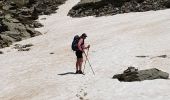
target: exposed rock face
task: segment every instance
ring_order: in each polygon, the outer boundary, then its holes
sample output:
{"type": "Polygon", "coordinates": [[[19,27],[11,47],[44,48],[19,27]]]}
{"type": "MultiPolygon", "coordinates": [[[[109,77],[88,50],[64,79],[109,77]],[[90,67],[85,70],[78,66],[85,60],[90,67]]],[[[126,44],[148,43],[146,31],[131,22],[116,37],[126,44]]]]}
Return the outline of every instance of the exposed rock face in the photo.
{"type": "Polygon", "coordinates": [[[68,15],[73,17],[77,17],[94,16],[100,16],[113,15],[122,13],[137,12],[142,12],[152,10],[162,10],[160,9],[170,8],[170,0],[81,0],[81,2],[80,2],[69,11],[68,15]]]}
{"type": "Polygon", "coordinates": [[[118,79],[120,81],[130,82],[135,81],[152,80],[155,79],[167,79],[169,78],[169,74],[160,70],[155,68],[144,70],[137,71],[139,70],[133,67],[130,67],[126,70],[125,70],[123,74],[117,74],[113,76],[114,80],[115,78],[118,79]]]}
{"type": "Polygon", "coordinates": [[[63,4],[66,0],[2,0],[4,1],[0,1],[0,48],[6,47],[10,45],[14,42],[19,41],[32,37],[40,35],[41,33],[36,31],[34,28],[38,28],[44,26],[34,20],[38,19],[38,16],[44,14],[49,14],[53,13],[57,10],[59,5],[63,4]]]}

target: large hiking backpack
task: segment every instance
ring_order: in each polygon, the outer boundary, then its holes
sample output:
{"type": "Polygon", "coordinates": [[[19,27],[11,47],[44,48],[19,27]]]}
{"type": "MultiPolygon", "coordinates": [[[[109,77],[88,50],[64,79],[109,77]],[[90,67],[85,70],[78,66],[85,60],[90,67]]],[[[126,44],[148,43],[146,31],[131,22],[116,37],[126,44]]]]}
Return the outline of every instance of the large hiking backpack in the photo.
{"type": "Polygon", "coordinates": [[[78,44],[80,37],[77,35],[75,35],[73,41],[72,42],[72,46],[71,47],[73,51],[77,51],[78,49],[78,44]]]}

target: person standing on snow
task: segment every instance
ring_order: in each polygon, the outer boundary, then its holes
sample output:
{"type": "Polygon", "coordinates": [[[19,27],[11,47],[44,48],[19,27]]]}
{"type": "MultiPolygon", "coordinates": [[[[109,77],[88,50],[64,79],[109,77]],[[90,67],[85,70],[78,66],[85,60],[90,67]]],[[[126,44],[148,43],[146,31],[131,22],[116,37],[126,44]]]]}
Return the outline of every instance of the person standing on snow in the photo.
{"type": "Polygon", "coordinates": [[[76,74],[83,74],[82,70],[83,58],[83,54],[85,49],[89,49],[90,47],[90,45],[89,45],[86,47],[85,48],[84,41],[85,40],[87,36],[84,32],[80,37],[79,41],[78,42],[78,50],[76,50],[77,61],[76,62],[76,74]]]}

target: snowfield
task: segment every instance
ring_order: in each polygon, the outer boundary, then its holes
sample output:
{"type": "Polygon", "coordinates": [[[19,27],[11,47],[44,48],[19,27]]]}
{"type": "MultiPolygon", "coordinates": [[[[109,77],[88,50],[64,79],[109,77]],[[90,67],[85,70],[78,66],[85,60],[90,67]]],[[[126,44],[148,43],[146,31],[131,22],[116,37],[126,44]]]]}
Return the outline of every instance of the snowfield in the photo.
{"type": "Polygon", "coordinates": [[[4,52],[4,54],[0,55],[0,100],[169,100],[170,96],[170,80],[164,80],[160,79],[156,80],[151,80],[139,82],[121,82],[111,77],[115,74],[122,73],[127,67],[132,66],[136,67],[141,70],[151,68],[157,68],[166,72],[170,73],[170,10],[151,11],[139,13],[135,13],[121,14],[113,16],[97,17],[73,18],[66,16],[68,11],[80,0],[68,0],[65,4],[60,7],[56,14],[53,14],[49,16],[40,16],[39,21],[45,26],[38,29],[36,29],[45,34],[13,44],[27,44],[31,43],[35,46],[32,46],[30,51],[18,51],[11,46],[0,50],[4,52]],[[85,75],[70,74],[75,72],[75,65],[76,57],[74,53],[71,49],[71,43],[73,38],[76,34],[80,35],[85,32],[88,36],[85,42],[91,45],[88,57],[95,72],[94,76],[87,62],[85,68],[85,75]],[[167,58],[160,58],[159,55],[167,55],[167,58]],[[140,58],[135,56],[149,56],[144,58],[140,58]]]}

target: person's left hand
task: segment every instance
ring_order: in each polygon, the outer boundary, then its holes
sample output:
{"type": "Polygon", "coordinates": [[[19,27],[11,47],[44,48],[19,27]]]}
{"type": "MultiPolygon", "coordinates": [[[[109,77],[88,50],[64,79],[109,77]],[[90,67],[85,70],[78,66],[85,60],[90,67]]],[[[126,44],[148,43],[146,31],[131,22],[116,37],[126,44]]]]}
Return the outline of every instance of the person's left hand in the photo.
{"type": "Polygon", "coordinates": [[[87,47],[89,50],[90,46],[90,45],[88,45],[87,47]]]}

